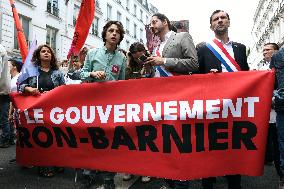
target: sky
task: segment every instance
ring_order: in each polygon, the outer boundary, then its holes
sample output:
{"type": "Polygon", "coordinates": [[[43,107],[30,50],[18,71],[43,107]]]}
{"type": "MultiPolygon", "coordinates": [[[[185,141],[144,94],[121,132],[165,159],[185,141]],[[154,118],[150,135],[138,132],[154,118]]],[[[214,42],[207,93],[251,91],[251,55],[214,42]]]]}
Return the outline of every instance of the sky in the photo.
{"type": "Polygon", "coordinates": [[[230,17],[231,23],[229,30],[229,34],[230,40],[242,43],[249,46],[253,43],[253,39],[251,34],[251,30],[253,25],[253,17],[257,7],[259,0],[193,0],[147,0],[151,3],[158,8],[159,12],[164,14],[171,20],[189,20],[189,32],[192,36],[195,44],[204,41],[208,41],[214,37],[213,32],[209,29],[210,25],[209,18],[213,11],[218,9],[223,10],[228,13],[230,17]]]}

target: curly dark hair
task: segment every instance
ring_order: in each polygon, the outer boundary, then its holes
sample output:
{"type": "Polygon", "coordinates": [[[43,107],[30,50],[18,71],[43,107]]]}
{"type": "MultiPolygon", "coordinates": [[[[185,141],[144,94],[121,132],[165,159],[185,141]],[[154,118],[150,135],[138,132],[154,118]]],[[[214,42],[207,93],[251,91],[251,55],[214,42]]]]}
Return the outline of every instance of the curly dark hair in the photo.
{"type": "Polygon", "coordinates": [[[131,45],[129,48],[129,52],[132,54],[137,52],[146,51],[146,50],[145,46],[141,43],[140,42],[136,42],[132,44],[131,45]]]}
{"type": "Polygon", "coordinates": [[[125,33],[124,28],[121,22],[117,21],[108,21],[103,28],[102,35],[103,41],[105,45],[106,41],[106,34],[109,27],[113,24],[114,24],[118,27],[120,34],[120,39],[117,45],[119,45],[122,40],[123,40],[124,36],[125,33]]]}
{"type": "Polygon", "coordinates": [[[35,65],[40,66],[41,62],[40,57],[40,52],[43,47],[45,47],[49,49],[51,53],[51,58],[50,65],[51,69],[56,70],[60,69],[59,68],[57,62],[57,58],[56,60],[55,54],[53,50],[49,45],[45,44],[42,44],[44,45],[41,45],[35,50],[33,54],[32,59],[31,61],[34,62],[35,65]]]}
{"type": "Polygon", "coordinates": [[[131,44],[131,46],[130,46],[128,55],[130,59],[129,61],[130,67],[131,67],[137,64],[138,63],[134,60],[133,55],[134,54],[137,52],[145,52],[146,57],[147,56],[150,56],[150,53],[148,52],[143,44],[139,42],[134,42],[136,43],[131,44]]]}

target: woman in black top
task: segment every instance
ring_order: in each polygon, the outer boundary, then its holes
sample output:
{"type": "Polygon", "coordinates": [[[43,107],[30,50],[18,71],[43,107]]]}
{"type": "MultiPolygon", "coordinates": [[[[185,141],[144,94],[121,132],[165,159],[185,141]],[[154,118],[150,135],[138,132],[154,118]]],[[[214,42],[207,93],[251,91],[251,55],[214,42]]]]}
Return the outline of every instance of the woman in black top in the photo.
{"type": "Polygon", "coordinates": [[[19,87],[19,91],[27,94],[36,95],[53,89],[58,86],[66,84],[65,83],[64,76],[63,74],[59,69],[55,55],[52,49],[47,45],[41,45],[34,51],[33,56],[31,61],[34,63],[38,70],[38,76],[33,76],[28,78],[21,83],[20,83],[19,87]]]}
{"type": "MultiPolygon", "coordinates": [[[[39,95],[40,93],[44,93],[53,89],[58,86],[66,84],[65,83],[63,74],[59,70],[54,52],[48,45],[41,45],[34,51],[33,56],[31,61],[33,62],[38,70],[38,75],[30,77],[23,81],[19,86],[19,91],[29,95],[39,95]]],[[[64,170],[63,168],[53,167],[38,167],[38,175],[45,177],[50,177],[54,176],[55,171],[60,172],[64,170]]]]}

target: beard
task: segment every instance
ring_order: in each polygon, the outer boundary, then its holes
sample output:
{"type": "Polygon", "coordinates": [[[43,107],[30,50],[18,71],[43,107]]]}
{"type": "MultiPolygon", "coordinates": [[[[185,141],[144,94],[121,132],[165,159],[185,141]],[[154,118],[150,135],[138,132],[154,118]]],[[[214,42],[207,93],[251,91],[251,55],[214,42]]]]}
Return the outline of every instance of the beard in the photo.
{"type": "Polygon", "coordinates": [[[156,29],[152,29],[152,33],[156,36],[160,36],[159,35],[161,32],[158,28],[156,29]]]}
{"type": "Polygon", "coordinates": [[[219,35],[223,35],[228,32],[228,28],[215,28],[214,33],[215,31],[215,34],[219,35]]]}
{"type": "Polygon", "coordinates": [[[225,25],[219,26],[221,25],[217,25],[214,29],[214,33],[218,35],[223,35],[228,32],[228,26],[223,26],[225,25]]]}

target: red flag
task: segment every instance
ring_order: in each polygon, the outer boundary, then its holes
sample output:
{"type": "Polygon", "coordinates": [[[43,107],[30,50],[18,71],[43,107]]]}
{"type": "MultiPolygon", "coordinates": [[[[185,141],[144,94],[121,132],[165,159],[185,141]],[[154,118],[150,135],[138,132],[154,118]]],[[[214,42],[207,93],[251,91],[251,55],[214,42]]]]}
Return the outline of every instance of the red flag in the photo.
{"type": "Polygon", "coordinates": [[[73,54],[78,54],[80,50],[83,46],[87,37],[94,17],[95,9],[95,5],[94,0],[82,0],[81,5],[81,6],[77,20],[74,33],[73,40],[68,54],[67,57],[68,58],[73,54]]]}
{"type": "Polygon", "coordinates": [[[14,0],[10,0],[10,2],[12,9],[14,19],[17,32],[17,36],[19,47],[23,62],[25,62],[26,56],[27,58],[28,51],[28,47],[27,45],[25,36],[19,18],[17,11],[15,7],[14,0]]]}

